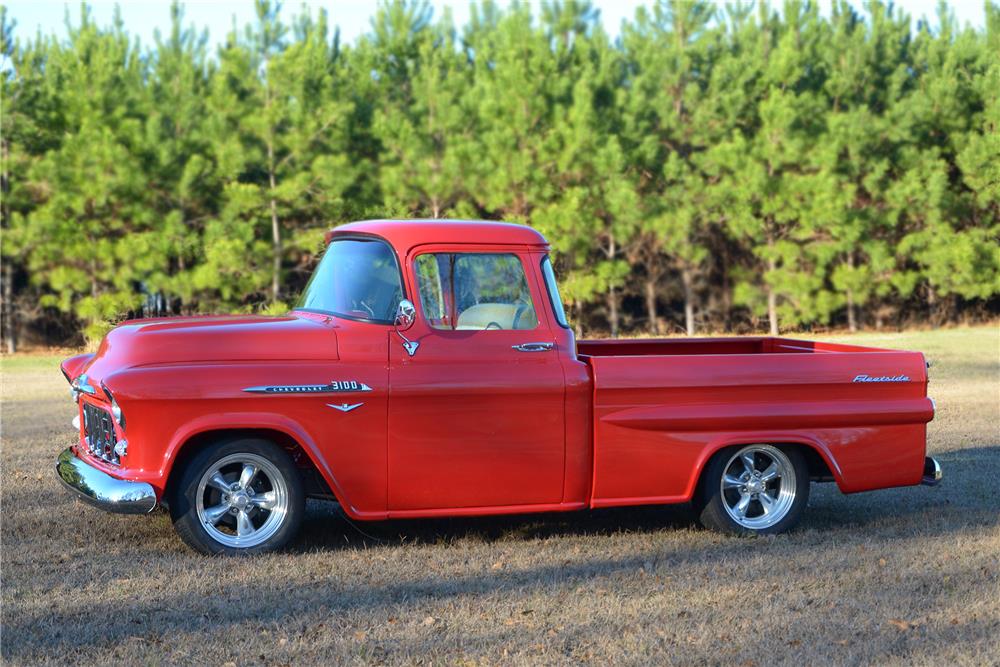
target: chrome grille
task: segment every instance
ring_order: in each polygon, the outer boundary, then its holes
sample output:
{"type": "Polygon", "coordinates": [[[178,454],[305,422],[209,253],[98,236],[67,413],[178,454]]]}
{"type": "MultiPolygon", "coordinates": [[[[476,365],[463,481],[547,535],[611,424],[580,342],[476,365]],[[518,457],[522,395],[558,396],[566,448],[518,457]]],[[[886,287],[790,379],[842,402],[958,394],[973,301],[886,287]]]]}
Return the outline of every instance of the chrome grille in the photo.
{"type": "Polygon", "coordinates": [[[114,428],[113,418],[110,412],[97,406],[83,401],[82,410],[84,422],[85,446],[92,455],[114,465],[120,465],[120,457],[115,451],[117,440],[114,428]]]}

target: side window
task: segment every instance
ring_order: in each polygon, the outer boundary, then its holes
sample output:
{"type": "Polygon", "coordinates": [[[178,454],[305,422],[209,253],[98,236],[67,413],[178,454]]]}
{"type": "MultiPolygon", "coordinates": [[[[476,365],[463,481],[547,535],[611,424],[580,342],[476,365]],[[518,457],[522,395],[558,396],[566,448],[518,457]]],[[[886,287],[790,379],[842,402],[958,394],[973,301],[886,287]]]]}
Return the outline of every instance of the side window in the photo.
{"type": "Polygon", "coordinates": [[[569,328],[564,306],[559,293],[554,271],[549,257],[546,255],[543,259],[541,265],[543,276],[555,316],[559,325],[565,328],[569,328]]]}
{"type": "Polygon", "coordinates": [[[504,253],[439,253],[417,256],[415,268],[422,308],[426,318],[433,328],[455,330],[531,330],[539,325],[522,263],[516,255],[504,253]]]}
{"type": "Polygon", "coordinates": [[[422,254],[417,257],[414,264],[417,280],[420,300],[426,319],[436,328],[452,328],[448,325],[449,319],[444,295],[445,285],[450,282],[442,274],[450,278],[450,265],[447,259],[449,255],[422,254]],[[439,263],[440,258],[445,260],[443,268],[439,263]]]}

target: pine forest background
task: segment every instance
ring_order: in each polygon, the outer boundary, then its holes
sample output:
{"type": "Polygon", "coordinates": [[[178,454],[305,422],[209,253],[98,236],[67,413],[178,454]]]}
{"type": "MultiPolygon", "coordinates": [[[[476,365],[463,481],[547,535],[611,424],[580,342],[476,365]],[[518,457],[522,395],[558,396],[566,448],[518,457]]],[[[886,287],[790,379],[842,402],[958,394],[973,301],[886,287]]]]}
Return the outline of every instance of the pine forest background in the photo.
{"type": "Polygon", "coordinates": [[[500,219],[534,225],[551,240],[570,319],[582,334],[736,332],[930,325],[997,317],[1000,300],[1000,4],[985,3],[985,29],[960,28],[944,3],[930,26],[876,1],[859,8],[837,1],[822,14],[814,3],[790,1],[781,6],[660,1],[640,10],[613,41],[603,30],[595,9],[584,0],[505,6],[482,1],[461,27],[423,2],[387,2],[373,15],[370,33],[351,44],[341,43],[332,18],[304,7],[285,23],[277,5],[258,0],[255,23],[235,27],[222,46],[209,49],[207,34],[185,23],[181,5],[153,44],[140,44],[120,21],[98,26],[85,5],[73,15],[68,37],[21,34],[6,9],[2,12],[2,301],[7,351],[19,340],[78,345],[129,315],[286,311],[316,263],[325,230],[350,220],[380,217],[459,217],[500,219]]]}

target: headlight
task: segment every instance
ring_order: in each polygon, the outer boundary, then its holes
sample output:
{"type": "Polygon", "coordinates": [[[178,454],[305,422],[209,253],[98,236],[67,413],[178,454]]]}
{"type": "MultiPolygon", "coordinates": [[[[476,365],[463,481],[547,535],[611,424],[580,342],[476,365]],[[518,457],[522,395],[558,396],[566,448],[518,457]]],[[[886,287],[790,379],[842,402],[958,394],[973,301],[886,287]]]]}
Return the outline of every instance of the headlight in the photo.
{"type": "Polygon", "coordinates": [[[111,404],[111,413],[118,424],[124,431],[125,427],[125,419],[121,409],[113,395],[102,381],[101,387],[111,404]]]}

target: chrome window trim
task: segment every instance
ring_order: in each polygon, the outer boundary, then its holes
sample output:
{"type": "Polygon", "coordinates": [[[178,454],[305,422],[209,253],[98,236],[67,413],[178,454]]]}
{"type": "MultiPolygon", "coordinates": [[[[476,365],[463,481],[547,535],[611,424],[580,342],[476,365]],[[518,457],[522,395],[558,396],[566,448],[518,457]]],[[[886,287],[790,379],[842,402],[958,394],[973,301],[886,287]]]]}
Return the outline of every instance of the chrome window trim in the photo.
{"type": "Polygon", "coordinates": [[[539,264],[539,268],[542,274],[543,282],[556,323],[562,328],[569,330],[570,328],[561,296],[556,293],[559,297],[559,301],[562,306],[562,312],[558,311],[555,304],[555,300],[553,296],[553,289],[559,290],[555,278],[554,269],[549,254],[545,253],[539,264]],[[544,267],[546,262],[548,262],[552,275],[552,285],[550,285],[546,275],[544,267]]]}

